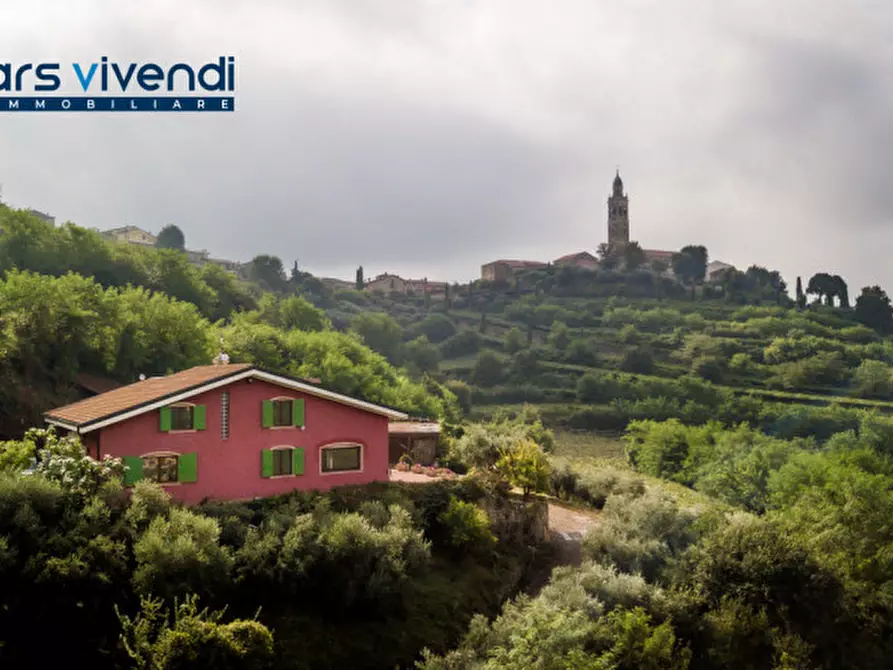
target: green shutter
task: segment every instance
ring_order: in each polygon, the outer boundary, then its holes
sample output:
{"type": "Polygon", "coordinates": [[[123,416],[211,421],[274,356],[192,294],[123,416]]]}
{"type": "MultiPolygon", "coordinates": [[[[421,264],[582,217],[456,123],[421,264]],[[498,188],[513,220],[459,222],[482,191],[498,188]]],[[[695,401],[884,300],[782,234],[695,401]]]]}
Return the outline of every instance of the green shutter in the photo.
{"type": "Polygon", "coordinates": [[[273,402],[270,400],[262,400],[262,426],[265,428],[269,428],[273,426],[273,402]]]}
{"type": "Polygon", "coordinates": [[[295,399],[293,402],[293,426],[304,426],[304,399],[295,399]]]}
{"type": "Polygon", "coordinates": [[[167,432],[171,430],[172,421],[171,420],[171,411],[170,407],[164,407],[160,409],[160,431],[167,432]]]}
{"type": "Polygon", "coordinates": [[[122,458],[125,467],[124,480],[124,486],[131,486],[143,478],[143,460],[139,457],[126,456],[122,458]]]}
{"type": "Polygon", "coordinates": [[[295,448],[293,452],[293,475],[300,475],[304,474],[304,468],[305,452],[304,448],[295,448]]]}
{"type": "Polygon", "coordinates": [[[265,478],[273,477],[273,452],[267,449],[261,450],[261,476],[265,478]]]}
{"type": "Polygon", "coordinates": [[[179,455],[178,462],[178,481],[182,483],[193,483],[197,481],[197,452],[179,455]]]}
{"type": "Polygon", "coordinates": [[[193,429],[198,430],[206,430],[206,405],[196,405],[193,409],[193,429]]]}

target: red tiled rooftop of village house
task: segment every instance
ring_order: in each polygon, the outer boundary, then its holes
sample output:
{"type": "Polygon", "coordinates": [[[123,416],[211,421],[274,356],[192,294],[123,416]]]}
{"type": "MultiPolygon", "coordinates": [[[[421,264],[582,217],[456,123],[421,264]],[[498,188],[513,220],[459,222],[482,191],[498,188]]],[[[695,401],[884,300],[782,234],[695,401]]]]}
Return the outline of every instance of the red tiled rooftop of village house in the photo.
{"type": "Polygon", "coordinates": [[[656,250],[644,249],[645,256],[650,258],[671,259],[676,252],[670,251],[660,250],[656,250]]]}
{"type": "Polygon", "coordinates": [[[194,367],[172,375],[145,379],[48,412],[46,417],[76,426],[116,414],[188,389],[231,376],[252,367],[250,364],[230,364],[226,365],[210,365],[194,367]]]}
{"type": "Polygon", "coordinates": [[[520,260],[506,260],[499,260],[488,263],[488,265],[499,264],[503,264],[513,268],[534,267],[546,267],[547,263],[538,261],[520,260]]]}
{"type": "Polygon", "coordinates": [[[595,259],[595,256],[590,253],[586,251],[582,251],[565,255],[559,258],[554,261],[556,263],[573,260],[584,257],[595,259]]]}

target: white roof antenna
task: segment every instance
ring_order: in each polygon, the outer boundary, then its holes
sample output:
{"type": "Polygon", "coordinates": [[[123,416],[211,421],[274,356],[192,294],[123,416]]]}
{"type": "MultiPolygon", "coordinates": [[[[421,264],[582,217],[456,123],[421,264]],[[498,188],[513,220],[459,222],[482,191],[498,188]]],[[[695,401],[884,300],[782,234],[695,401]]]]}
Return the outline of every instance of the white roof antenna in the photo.
{"type": "Polygon", "coordinates": [[[219,340],[221,350],[217,356],[213,359],[212,364],[215,365],[228,365],[230,358],[223,350],[223,337],[220,337],[219,340]]]}

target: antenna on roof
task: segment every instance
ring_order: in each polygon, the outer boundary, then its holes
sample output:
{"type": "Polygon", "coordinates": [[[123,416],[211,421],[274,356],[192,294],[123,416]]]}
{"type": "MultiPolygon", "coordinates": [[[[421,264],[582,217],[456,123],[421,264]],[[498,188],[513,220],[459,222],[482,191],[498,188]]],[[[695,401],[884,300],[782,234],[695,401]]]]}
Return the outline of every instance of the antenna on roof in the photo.
{"type": "Polygon", "coordinates": [[[229,356],[223,350],[224,341],[222,335],[219,339],[220,347],[220,351],[218,355],[212,360],[212,365],[227,365],[229,362],[229,356]]]}

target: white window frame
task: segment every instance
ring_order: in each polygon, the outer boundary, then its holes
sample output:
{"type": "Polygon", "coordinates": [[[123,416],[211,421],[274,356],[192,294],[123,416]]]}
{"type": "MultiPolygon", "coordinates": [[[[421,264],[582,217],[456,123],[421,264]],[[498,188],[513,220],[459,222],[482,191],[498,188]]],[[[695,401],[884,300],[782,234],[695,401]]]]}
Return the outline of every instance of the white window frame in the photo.
{"type": "Polygon", "coordinates": [[[278,451],[285,451],[287,450],[292,452],[291,463],[292,472],[290,474],[272,475],[268,479],[273,479],[292,478],[297,476],[294,472],[294,456],[293,452],[295,451],[296,447],[292,445],[276,445],[278,446],[269,447],[269,451],[273,452],[278,451]]]}
{"type": "MultiPolygon", "coordinates": [[[[177,407],[188,407],[192,408],[193,426],[195,421],[194,415],[196,403],[186,402],[177,402],[166,406],[172,410],[177,407]]],[[[171,420],[171,430],[167,432],[174,434],[179,434],[197,432],[195,428],[181,429],[177,429],[173,428],[173,413],[172,411],[171,420]]]]}
{"type": "MultiPolygon", "coordinates": [[[[297,398],[290,396],[278,396],[268,399],[273,403],[280,401],[291,401],[292,403],[296,402],[297,398]]],[[[268,429],[275,430],[293,429],[298,428],[292,424],[279,426],[273,425],[268,429]]],[[[273,407],[273,419],[275,425],[275,404],[273,407]]],[[[294,412],[294,403],[292,406],[292,412],[294,412]]]]}
{"type": "MultiPolygon", "coordinates": [[[[165,487],[174,486],[179,486],[182,484],[179,480],[179,457],[183,455],[179,452],[169,451],[155,451],[147,453],[138,456],[143,462],[145,458],[154,457],[177,457],[178,471],[178,480],[174,482],[160,482],[143,477],[143,480],[152,482],[159,486],[165,487]]],[[[143,463],[143,468],[145,468],[145,463],[143,463]]],[[[187,431],[178,431],[182,433],[187,431]]]]}
{"type": "Polygon", "coordinates": [[[319,463],[318,468],[320,476],[333,476],[356,473],[360,473],[364,472],[365,460],[365,444],[358,442],[337,442],[324,445],[319,448],[319,463]],[[325,472],[323,468],[326,450],[342,448],[360,448],[360,465],[359,469],[353,470],[344,470],[325,472]]]}

